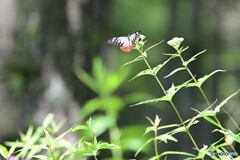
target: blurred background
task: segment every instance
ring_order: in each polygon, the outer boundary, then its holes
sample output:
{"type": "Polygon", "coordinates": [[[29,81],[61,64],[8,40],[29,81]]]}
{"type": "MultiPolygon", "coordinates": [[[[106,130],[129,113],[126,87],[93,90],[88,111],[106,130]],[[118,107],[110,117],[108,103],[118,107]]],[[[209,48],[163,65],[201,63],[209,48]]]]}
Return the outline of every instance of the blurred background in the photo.
{"type": "MultiPolygon", "coordinates": [[[[114,46],[110,46],[106,42],[110,37],[126,35],[136,31],[142,31],[147,38],[146,48],[160,41],[165,40],[163,44],[151,50],[149,60],[154,66],[167,58],[160,54],[172,51],[166,42],[174,37],[185,37],[184,46],[191,46],[184,56],[189,57],[206,48],[207,52],[200,56],[198,60],[189,65],[196,76],[200,78],[216,69],[226,69],[227,73],[219,73],[202,86],[212,102],[216,99],[221,100],[240,88],[240,42],[240,0],[234,0],[187,0],[181,1],[173,0],[57,0],[40,1],[32,0],[0,0],[0,105],[0,142],[16,139],[19,131],[23,131],[31,124],[39,125],[46,115],[51,112],[55,114],[59,121],[66,119],[71,123],[78,121],[83,121],[91,116],[110,115],[114,118],[114,124],[119,127],[123,138],[128,136],[128,140],[120,143],[125,144],[124,153],[124,159],[132,158],[135,151],[141,143],[133,139],[137,134],[141,137],[145,126],[149,124],[145,117],[148,116],[154,118],[157,113],[162,120],[161,124],[177,123],[178,119],[169,104],[165,103],[146,105],[131,108],[127,107],[136,102],[163,95],[153,78],[143,77],[131,82],[127,81],[137,73],[147,67],[141,62],[121,68],[121,65],[137,56],[137,52],[124,53],[114,46]],[[88,79],[90,75],[93,79],[88,79]]],[[[201,109],[206,107],[204,100],[196,89],[185,89],[178,93],[174,100],[185,120],[195,114],[190,107],[201,109]]],[[[213,126],[207,123],[202,122],[191,130],[197,139],[199,145],[208,144],[218,139],[220,135],[211,132],[213,126]]],[[[181,64],[177,59],[171,62],[158,75],[166,88],[170,87],[172,83],[179,84],[190,78],[186,73],[180,72],[167,79],[162,78],[181,64]]],[[[160,144],[160,150],[183,150],[192,152],[192,145],[186,136],[179,134],[179,143],[160,144]]],[[[239,124],[240,120],[239,96],[224,107],[239,124]]],[[[227,116],[223,113],[219,117],[227,127],[234,131],[234,127],[227,116]]],[[[107,126],[100,135],[107,140],[107,126]]],[[[153,152],[151,146],[146,154],[153,152]]]]}

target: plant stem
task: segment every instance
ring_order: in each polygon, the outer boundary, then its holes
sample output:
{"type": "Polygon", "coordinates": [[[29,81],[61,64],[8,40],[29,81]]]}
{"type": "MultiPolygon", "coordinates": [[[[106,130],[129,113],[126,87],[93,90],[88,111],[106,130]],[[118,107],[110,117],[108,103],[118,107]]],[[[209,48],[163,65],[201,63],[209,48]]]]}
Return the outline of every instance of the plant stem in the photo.
{"type": "MultiPolygon", "coordinates": [[[[209,107],[212,109],[211,105],[206,95],[206,94],[201,87],[202,86],[197,86],[197,87],[202,95],[208,106],[209,107]]],[[[198,82],[194,76],[191,71],[187,66],[188,65],[183,65],[189,74],[191,76],[195,83],[199,83],[198,82]]],[[[216,121],[219,125],[221,130],[222,128],[223,130],[223,127],[216,115],[213,116],[216,121]]],[[[184,60],[182,56],[180,51],[178,51],[178,55],[181,60],[182,64],[184,64],[185,61],[184,60]]],[[[232,150],[236,152],[235,148],[231,145],[229,146],[233,149],[232,150]]],[[[226,136],[224,133],[225,137],[226,137],[226,136]]]]}
{"type": "MultiPolygon", "coordinates": [[[[154,132],[154,136],[155,140],[154,138],[154,145],[155,155],[157,158],[158,155],[158,146],[156,136],[157,138],[157,128],[155,128],[154,132]]],[[[159,159],[157,159],[157,160],[158,160],[159,159]]]]}
{"type": "MultiPolygon", "coordinates": [[[[176,106],[175,105],[171,99],[169,102],[173,108],[178,117],[180,121],[183,125],[185,127],[186,131],[194,146],[197,150],[199,153],[200,151],[200,150],[191,134],[189,131],[189,130],[184,122],[182,117],[179,112],[176,106]]],[[[143,54],[144,52],[143,53],[142,49],[138,49],[139,52],[141,56],[142,56],[145,63],[150,70],[152,70],[152,68],[149,64],[146,58],[143,54]]],[[[155,74],[153,75],[157,82],[161,88],[165,95],[167,95],[167,93],[162,84],[156,75],[155,74]]]]}
{"type": "Polygon", "coordinates": [[[96,154],[94,154],[94,160],[98,160],[96,154]]]}
{"type": "MultiPolygon", "coordinates": [[[[111,143],[118,145],[120,145],[120,133],[119,129],[116,124],[116,122],[114,122],[113,126],[109,129],[110,139],[111,143]]],[[[121,149],[117,150],[112,150],[113,159],[120,160],[124,159],[122,157],[122,153],[121,149]]]]}

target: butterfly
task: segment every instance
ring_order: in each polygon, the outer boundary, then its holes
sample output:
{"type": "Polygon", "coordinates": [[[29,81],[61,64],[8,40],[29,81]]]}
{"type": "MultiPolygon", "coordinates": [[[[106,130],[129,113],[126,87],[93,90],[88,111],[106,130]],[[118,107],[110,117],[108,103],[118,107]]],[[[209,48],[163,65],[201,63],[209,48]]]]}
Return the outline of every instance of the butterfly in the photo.
{"type": "Polygon", "coordinates": [[[120,46],[120,49],[125,52],[130,52],[134,47],[134,43],[139,36],[143,35],[141,31],[139,31],[128,35],[128,36],[117,37],[113,37],[113,38],[107,41],[107,43],[120,46]]]}

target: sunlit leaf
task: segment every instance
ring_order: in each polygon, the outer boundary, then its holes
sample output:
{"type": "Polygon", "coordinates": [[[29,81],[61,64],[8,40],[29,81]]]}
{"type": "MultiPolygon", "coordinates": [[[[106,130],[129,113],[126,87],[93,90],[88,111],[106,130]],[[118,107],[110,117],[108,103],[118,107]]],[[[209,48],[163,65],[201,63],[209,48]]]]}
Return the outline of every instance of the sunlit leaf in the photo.
{"type": "Polygon", "coordinates": [[[217,70],[213,71],[213,72],[209,74],[204,76],[204,77],[198,79],[196,84],[196,82],[189,83],[187,86],[188,87],[201,87],[205,81],[213,75],[218,72],[225,72],[225,70],[217,70]]]}
{"type": "Polygon", "coordinates": [[[180,126],[182,127],[179,127],[169,132],[170,135],[172,135],[183,132],[186,132],[186,128],[184,126],[180,126]]]}
{"type": "Polygon", "coordinates": [[[233,133],[231,130],[225,130],[227,131],[219,130],[217,129],[218,132],[223,133],[226,137],[226,141],[231,143],[234,142],[240,143],[240,133],[238,134],[233,133]]]}
{"type": "Polygon", "coordinates": [[[151,127],[147,127],[144,133],[144,135],[150,132],[155,130],[155,129],[152,125],[151,127]]]}
{"type": "Polygon", "coordinates": [[[160,135],[155,138],[154,139],[165,142],[166,144],[168,141],[169,140],[176,142],[178,142],[176,141],[178,140],[171,135],[167,134],[163,134],[161,135],[160,135]]]}
{"type": "Polygon", "coordinates": [[[186,86],[187,83],[189,83],[189,81],[192,81],[191,80],[187,81],[182,84],[175,87],[173,83],[172,86],[166,91],[166,95],[160,98],[157,98],[144,101],[131,105],[129,106],[131,107],[141,105],[143,104],[154,103],[162,101],[171,101],[175,94],[181,89],[186,86]]]}
{"type": "Polygon", "coordinates": [[[7,148],[2,145],[0,145],[0,155],[5,158],[7,159],[9,155],[8,156],[8,152],[7,148]]]}
{"type": "Polygon", "coordinates": [[[98,150],[103,149],[112,149],[110,150],[115,149],[120,149],[120,146],[114,144],[110,144],[105,142],[103,142],[97,145],[97,149],[100,149],[98,150]]]}
{"type": "Polygon", "coordinates": [[[131,105],[129,106],[131,107],[141,105],[143,104],[154,103],[161,101],[166,101],[170,100],[166,98],[168,97],[164,96],[161,98],[157,98],[144,101],[131,105]]]}
{"type": "Polygon", "coordinates": [[[122,65],[123,66],[125,66],[133,63],[136,62],[143,60],[143,56],[141,55],[137,57],[131,61],[128,62],[122,65]]]}
{"type": "Polygon", "coordinates": [[[157,75],[158,72],[169,62],[172,58],[171,56],[170,58],[166,60],[161,64],[160,64],[153,68],[153,74],[156,75],[157,75]]]}
{"type": "Polygon", "coordinates": [[[135,158],[143,149],[143,148],[153,141],[155,140],[152,138],[151,138],[145,142],[137,151],[135,154],[135,158]]]}
{"type": "Polygon", "coordinates": [[[186,68],[182,67],[180,68],[178,68],[174,70],[163,78],[167,78],[173,75],[179,71],[184,70],[186,70],[186,68]]]}
{"type": "Polygon", "coordinates": [[[44,155],[36,155],[32,157],[43,160],[48,159],[48,157],[44,155]]]}
{"type": "Polygon", "coordinates": [[[71,132],[75,132],[81,130],[87,130],[90,128],[87,126],[83,125],[80,125],[73,127],[68,130],[71,132]]]}
{"type": "Polygon", "coordinates": [[[205,50],[204,50],[200,52],[191,57],[189,60],[185,61],[183,65],[186,66],[193,61],[196,60],[196,57],[205,52],[207,51],[205,50]]]}
{"type": "Polygon", "coordinates": [[[46,128],[50,125],[54,118],[54,115],[52,114],[48,114],[46,118],[44,120],[42,125],[44,129],[45,128],[46,128]]]}
{"type": "Polygon", "coordinates": [[[151,46],[144,51],[147,52],[151,49],[161,44],[164,40],[161,41],[151,46]]]}
{"type": "Polygon", "coordinates": [[[189,49],[188,45],[187,47],[180,47],[179,51],[181,52],[179,53],[182,53],[188,49],[189,49]]]}
{"type": "Polygon", "coordinates": [[[155,117],[154,125],[155,127],[159,126],[159,125],[161,121],[161,120],[157,114],[155,117]]]}
{"type": "Polygon", "coordinates": [[[201,112],[195,109],[192,109],[200,114],[198,115],[202,117],[205,119],[209,122],[215,125],[220,128],[222,128],[216,121],[209,117],[210,116],[214,116],[215,114],[215,113],[211,111],[209,112],[210,111],[205,111],[201,112]]]}
{"type": "Polygon", "coordinates": [[[180,125],[178,124],[171,124],[169,125],[164,125],[157,128],[157,130],[160,130],[168,128],[177,127],[180,125]]]}
{"type": "Polygon", "coordinates": [[[218,105],[216,107],[214,110],[217,112],[220,112],[220,110],[229,100],[240,92],[240,88],[239,90],[235,92],[229,96],[223,101],[218,105]]]}
{"type": "Polygon", "coordinates": [[[165,151],[167,152],[163,152],[157,156],[154,157],[149,160],[156,160],[164,156],[169,155],[182,155],[194,157],[195,155],[185,152],[175,151],[165,151]]]}
{"type": "Polygon", "coordinates": [[[137,78],[141,76],[148,75],[152,75],[153,76],[154,75],[153,70],[147,69],[145,70],[144,70],[138,73],[137,75],[130,79],[130,81],[135,80],[133,79],[137,78]]]}

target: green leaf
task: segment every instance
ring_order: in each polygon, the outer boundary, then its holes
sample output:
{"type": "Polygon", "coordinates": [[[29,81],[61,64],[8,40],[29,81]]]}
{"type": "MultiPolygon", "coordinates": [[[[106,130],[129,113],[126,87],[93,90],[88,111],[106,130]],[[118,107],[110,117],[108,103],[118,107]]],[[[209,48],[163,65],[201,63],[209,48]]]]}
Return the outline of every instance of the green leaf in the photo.
{"type": "Polygon", "coordinates": [[[151,127],[147,127],[145,130],[144,135],[152,131],[153,131],[154,133],[155,129],[152,125],[151,127]]]}
{"type": "Polygon", "coordinates": [[[93,68],[92,73],[95,80],[100,84],[104,83],[107,72],[107,71],[104,66],[102,60],[101,61],[100,57],[95,57],[93,60],[93,68]]]}
{"type": "Polygon", "coordinates": [[[164,134],[160,135],[153,139],[155,140],[159,140],[164,142],[167,143],[169,139],[170,140],[176,142],[178,142],[176,141],[178,140],[171,135],[167,134],[164,134]]]}
{"type": "MultiPolygon", "coordinates": [[[[132,126],[128,126],[121,128],[121,140],[120,138],[121,144],[121,149],[127,151],[131,151],[136,152],[150,137],[147,135],[143,136],[143,135],[145,128],[144,126],[140,125],[130,125],[132,126]],[[129,145],[130,144],[132,145],[129,145]]],[[[142,152],[147,153],[150,151],[151,151],[151,146],[146,146],[142,151],[142,152]]]]}
{"type": "Polygon", "coordinates": [[[88,101],[83,107],[81,114],[84,118],[88,117],[89,115],[96,111],[103,111],[109,114],[110,114],[115,117],[116,116],[118,116],[118,112],[124,107],[124,102],[120,97],[114,96],[106,96],[108,97],[103,97],[95,98],[91,100],[88,101]]]}
{"type": "Polygon", "coordinates": [[[133,92],[135,93],[130,93],[125,95],[123,98],[124,102],[129,103],[135,103],[140,101],[144,99],[149,99],[153,98],[150,94],[143,92],[133,92]]]}
{"type": "Polygon", "coordinates": [[[202,112],[199,111],[195,109],[192,109],[200,114],[198,115],[202,117],[205,119],[209,122],[220,128],[222,128],[222,126],[221,126],[214,120],[209,117],[210,116],[214,116],[214,112],[211,111],[211,112],[206,111],[206,110],[202,112]]]}
{"type": "Polygon", "coordinates": [[[223,101],[218,105],[216,107],[214,110],[217,112],[220,112],[220,110],[229,100],[240,92],[240,88],[239,90],[235,92],[229,96],[223,101]]]}
{"type": "Polygon", "coordinates": [[[170,58],[166,60],[161,64],[160,64],[153,68],[153,74],[156,75],[157,75],[158,72],[169,62],[172,58],[171,56],[170,58]]]}
{"type": "Polygon", "coordinates": [[[54,119],[54,115],[51,113],[47,115],[47,116],[44,120],[42,124],[43,129],[44,128],[47,128],[52,122],[54,119]]]}
{"type": "Polygon", "coordinates": [[[9,155],[12,155],[17,147],[18,142],[19,144],[18,140],[16,141],[15,142],[11,147],[9,150],[9,155]]]}
{"type": "Polygon", "coordinates": [[[80,68],[75,68],[75,73],[77,76],[82,82],[96,93],[99,93],[99,89],[97,85],[96,84],[95,80],[82,69],[80,68]]]}
{"type": "Polygon", "coordinates": [[[226,137],[226,141],[231,143],[234,142],[240,143],[240,132],[239,134],[235,134],[230,130],[222,131],[224,130],[219,130],[217,129],[218,132],[223,133],[226,137]]]}
{"type": "Polygon", "coordinates": [[[5,158],[7,159],[9,155],[8,156],[8,152],[7,148],[2,145],[0,145],[0,155],[5,158]]]}
{"type": "Polygon", "coordinates": [[[143,149],[143,148],[153,141],[155,140],[152,138],[151,138],[145,142],[137,151],[135,154],[135,158],[143,149]]]}
{"type": "Polygon", "coordinates": [[[168,101],[168,98],[167,100],[165,95],[163,98],[157,98],[144,101],[131,105],[128,107],[138,106],[139,105],[151,103],[155,103],[161,101],[168,101]]]}
{"type": "Polygon", "coordinates": [[[151,49],[161,44],[164,40],[161,41],[151,46],[144,51],[145,52],[147,52],[151,49]]]}
{"type": "Polygon", "coordinates": [[[196,54],[188,60],[186,62],[185,61],[183,65],[186,66],[193,61],[197,59],[195,58],[205,52],[207,51],[205,50],[202,51],[196,54]]]}
{"type": "Polygon", "coordinates": [[[177,127],[180,125],[178,124],[169,124],[171,125],[166,125],[158,127],[157,130],[160,130],[168,128],[177,127]]]}
{"type": "Polygon", "coordinates": [[[150,117],[146,116],[146,118],[152,125],[153,126],[154,126],[154,122],[153,121],[150,117]]]}
{"type": "Polygon", "coordinates": [[[169,132],[167,133],[171,135],[172,135],[183,132],[186,132],[186,128],[184,126],[180,126],[182,127],[179,127],[169,132]]]}
{"type": "Polygon", "coordinates": [[[190,47],[186,46],[188,47],[181,47],[179,51],[181,53],[182,53],[188,49],[190,47]]]}
{"type": "Polygon", "coordinates": [[[44,155],[36,155],[32,157],[43,160],[48,159],[48,157],[44,155]]]}
{"type": "Polygon", "coordinates": [[[169,101],[171,101],[176,93],[179,91],[184,87],[186,87],[186,86],[191,80],[192,79],[189,80],[185,82],[180,85],[176,86],[175,87],[173,83],[171,87],[171,89],[170,87],[167,91],[166,99],[169,101]]]}
{"type": "Polygon", "coordinates": [[[93,132],[94,130],[94,135],[98,136],[105,132],[107,129],[114,125],[114,121],[113,117],[104,115],[97,115],[96,117],[95,115],[92,121],[92,122],[91,126],[93,132]]]}
{"type": "Polygon", "coordinates": [[[111,150],[116,149],[120,149],[120,147],[118,145],[106,143],[107,142],[103,142],[99,144],[98,143],[97,148],[98,150],[103,149],[110,149],[111,150]]]}
{"type": "Polygon", "coordinates": [[[138,73],[137,75],[130,79],[130,81],[135,80],[133,79],[137,78],[141,76],[148,75],[152,75],[153,76],[154,75],[153,70],[147,69],[145,70],[144,70],[138,73]]]}
{"type": "Polygon", "coordinates": [[[177,53],[172,53],[174,54],[170,53],[162,53],[163,55],[176,57],[179,56],[177,53]]]}
{"type": "Polygon", "coordinates": [[[186,69],[185,67],[180,67],[182,68],[178,68],[174,70],[163,78],[167,78],[171,76],[179,71],[183,70],[187,70],[186,69]]]}
{"type": "Polygon", "coordinates": [[[149,160],[156,160],[166,155],[182,155],[194,157],[195,155],[185,152],[175,151],[167,151],[165,152],[164,152],[160,154],[159,155],[152,158],[149,160]]]}
{"type": "Polygon", "coordinates": [[[80,125],[73,127],[68,130],[71,132],[75,132],[81,130],[87,130],[90,128],[88,126],[84,125],[80,125]]]}
{"type": "Polygon", "coordinates": [[[154,125],[156,127],[158,127],[161,121],[161,120],[157,114],[155,118],[154,125]]]}
{"type": "Polygon", "coordinates": [[[154,103],[162,101],[171,101],[174,96],[177,92],[188,84],[191,80],[187,81],[182,84],[175,87],[173,83],[172,86],[166,91],[166,95],[162,97],[148,100],[144,101],[131,105],[129,106],[131,107],[141,105],[143,104],[154,103]]]}
{"type": "Polygon", "coordinates": [[[137,57],[131,61],[128,62],[122,65],[123,66],[121,67],[126,66],[135,62],[137,62],[143,60],[143,56],[141,55],[137,57]]]}
{"type": "Polygon", "coordinates": [[[204,76],[204,77],[198,79],[196,84],[196,82],[189,83],[187,86],[188,87],[201,87],[205,81],[213,75],[218,72],[225,72],[225,70],[217,70],[213,71],[213,72],[209,74],[204,76]]]}

